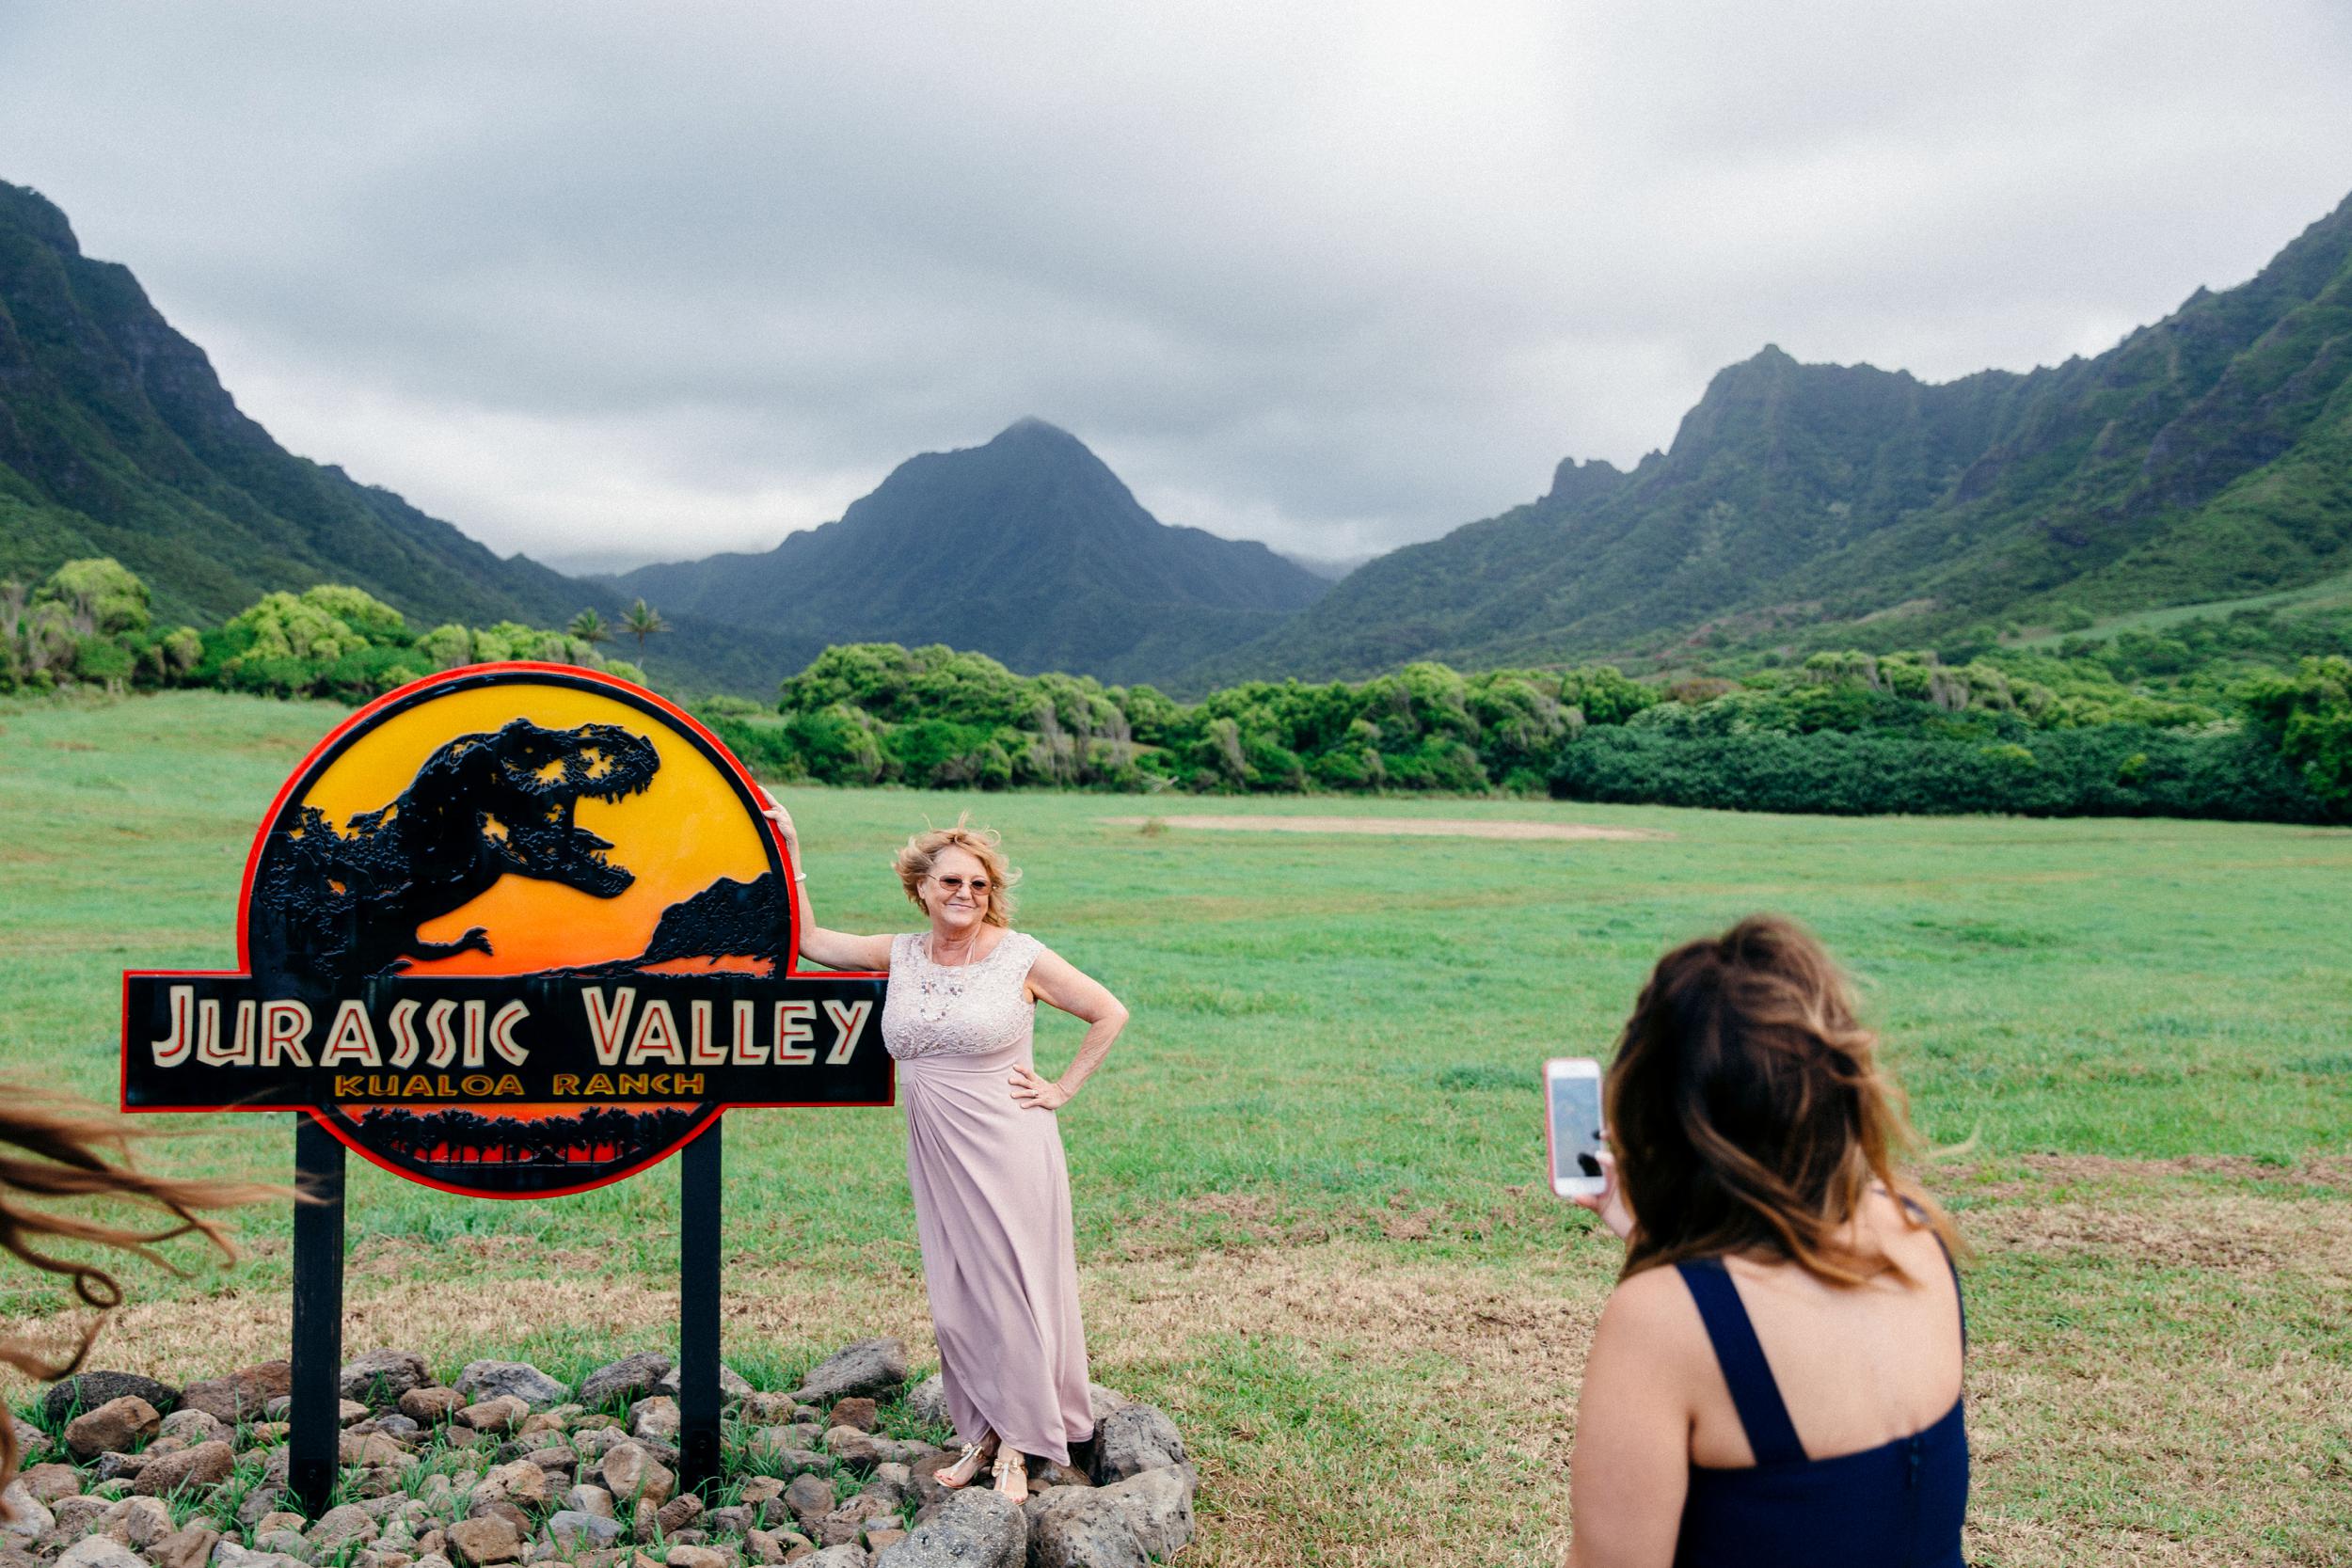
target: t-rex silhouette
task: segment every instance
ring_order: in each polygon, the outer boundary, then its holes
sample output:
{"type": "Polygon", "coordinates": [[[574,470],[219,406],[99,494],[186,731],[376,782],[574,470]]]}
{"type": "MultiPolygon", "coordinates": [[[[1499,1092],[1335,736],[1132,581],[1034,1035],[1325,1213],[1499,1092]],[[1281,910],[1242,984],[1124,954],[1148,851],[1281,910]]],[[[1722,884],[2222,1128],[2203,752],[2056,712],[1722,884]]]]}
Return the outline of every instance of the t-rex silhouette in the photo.
{"type": "Polygon", "coordinates": [[[492,949],[486,931],[477,927],[448,943],[421,940],[418,927],[464,906],[508,875],[555,881],[602,898],[616,896],[634,882],[634,873],[604,859],[612,843],[574,824],[575,806],[582,798],[614,801],[647,788],[660,762],[651,742],[617,725],[595,723],[556,731],[517,717],[494,734],[463,735],[437,748],[391,804],[357,816],[340,832],[316,806],[303,806],[294,824],[271,832],[253,888],[250,947],[256,971],[326,986],[405,969],[413,961],[492,949]]]}

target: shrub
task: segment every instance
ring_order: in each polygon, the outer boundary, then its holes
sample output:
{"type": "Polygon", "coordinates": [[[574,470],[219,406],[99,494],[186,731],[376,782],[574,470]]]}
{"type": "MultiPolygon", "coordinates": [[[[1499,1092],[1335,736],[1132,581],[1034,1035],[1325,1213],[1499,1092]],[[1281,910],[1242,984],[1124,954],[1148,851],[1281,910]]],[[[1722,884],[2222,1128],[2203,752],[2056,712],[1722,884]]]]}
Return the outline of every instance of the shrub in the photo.
{"type": "Polygon", "coordinates": [[[1702,736],[1632,726],[1596,727],[1564,749],[1550,777],[1551,793],[1560,799],[1793,813],[1851,815],[1999,813],[2037,816],[2156,816],[2300,822],[2327,820],[2328,805],[2259,734],[2245,730],[2200,734],[2118,725],[2033,734],[2025,740],[1979,744],[1959,739],[1818,732],[1802,735],[1761,733],[1702,736]]]}

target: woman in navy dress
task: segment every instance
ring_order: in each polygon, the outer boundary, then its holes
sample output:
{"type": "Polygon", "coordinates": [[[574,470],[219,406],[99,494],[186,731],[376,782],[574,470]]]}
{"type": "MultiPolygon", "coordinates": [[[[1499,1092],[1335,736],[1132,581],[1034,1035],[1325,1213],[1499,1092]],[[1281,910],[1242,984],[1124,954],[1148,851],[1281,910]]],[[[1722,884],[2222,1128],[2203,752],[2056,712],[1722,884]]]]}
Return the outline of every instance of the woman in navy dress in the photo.
{"type": "Polygon", "coordinates": [[[1580,1400],[1572,1480],[1574,1568],[1960,1568],[1969,1466],[1961,1386],[1965,1335],[1948,1218],[1894,1164],[1914,1141],[1899,1091],[1879,1067],[1846,983],[1818,942],[1787,921],[1759,917],[1671,953],[1658,964],[1629,1020],[1604,1089],[1613,1181],[1588,1203],[1627,1244],[1626,1267],[1594,1336],[1580,1400]]]}

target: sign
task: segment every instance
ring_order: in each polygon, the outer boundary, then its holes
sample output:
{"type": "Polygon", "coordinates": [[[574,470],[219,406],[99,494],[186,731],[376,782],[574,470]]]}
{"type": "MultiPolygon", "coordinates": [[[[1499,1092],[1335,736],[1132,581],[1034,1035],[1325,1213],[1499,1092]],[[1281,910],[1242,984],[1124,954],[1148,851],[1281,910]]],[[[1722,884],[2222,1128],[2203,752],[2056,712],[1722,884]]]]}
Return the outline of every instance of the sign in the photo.
{"type": "Polygon", "coordinates": [[[691,717],[646,690],[593,672],[554,665],[501,664],[460,670],[410,684],[361,710],[326,738],[288,779],[256,836],[243,883],[238,971],[124,974],[122,1105],[133,1111],[303,1111],[349,1148],[399,1175],[453,1192],[504,1198],[576,1192],[632,1176],[681,1148],[731,1106],[884,1105],[893,1100],[891,1063],[879,1036],[883,976],[795,974],[793,872],[741,766],[691,717]]]}

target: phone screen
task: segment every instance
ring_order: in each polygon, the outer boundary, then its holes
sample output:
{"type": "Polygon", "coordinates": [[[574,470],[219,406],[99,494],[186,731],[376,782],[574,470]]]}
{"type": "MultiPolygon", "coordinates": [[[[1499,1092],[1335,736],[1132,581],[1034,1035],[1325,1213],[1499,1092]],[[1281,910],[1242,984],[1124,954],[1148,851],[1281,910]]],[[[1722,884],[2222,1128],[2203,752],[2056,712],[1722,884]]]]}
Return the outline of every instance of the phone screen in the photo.
{"type": "Polygon", "coordinates": [[[1597,1156],[1607,1147],[1603,1135],[1599,1078],[1564,1075],[1550,1079],[1551,1144],[1555,1180],[1597,1179],[1604,1173],[1597,1156]]]}

